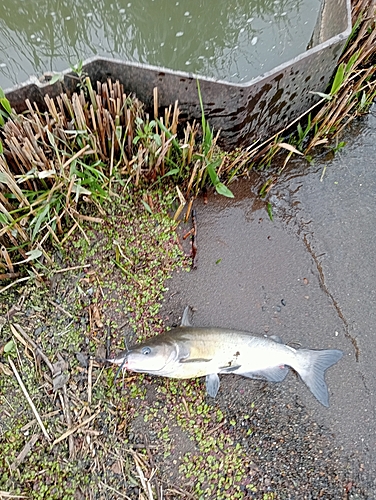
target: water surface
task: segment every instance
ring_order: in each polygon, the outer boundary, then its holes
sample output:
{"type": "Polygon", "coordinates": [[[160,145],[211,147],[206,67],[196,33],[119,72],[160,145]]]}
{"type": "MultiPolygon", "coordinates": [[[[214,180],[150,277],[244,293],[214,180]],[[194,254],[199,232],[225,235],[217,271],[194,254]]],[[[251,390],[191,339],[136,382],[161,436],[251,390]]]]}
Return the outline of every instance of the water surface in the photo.
{"type": "Polygon", "coordinates": [[[29,0],[2,0],[0,8],[0,86],[6,88],[26,80],[32,74],[40,75],[46,71],[59,71],[95,54],[146,63],[236,82],[246,81],[265,72],[305,51],[311,37],[319,12],[320,0],[177,0],[135,0],[126,1],[98,0],[94,2],[83,0],[64,0],[57,2],[29,0]]]}

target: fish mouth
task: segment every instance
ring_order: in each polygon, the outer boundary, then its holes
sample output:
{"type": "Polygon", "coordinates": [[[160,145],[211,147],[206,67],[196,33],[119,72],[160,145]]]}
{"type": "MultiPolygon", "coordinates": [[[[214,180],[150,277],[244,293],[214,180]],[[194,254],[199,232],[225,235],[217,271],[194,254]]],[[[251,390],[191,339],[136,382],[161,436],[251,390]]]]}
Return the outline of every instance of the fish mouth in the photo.
{"type": "Polygon", "coordinates": [[[125,370],[130,372],[141,373],[157,373],[150,370],[144,371],[146,370],[141,370],[129,367],[127,359],[127,355],[126,355],[122,357],[110,358],[106,359],[107,362],[117,365],[120,371],[120,369],[125,370]]]}
{"type": "Polygon", "coordinates": [[[107,358],[106,361],[110,363],[114,364],[118,366],[120,372],[120,369],[135,373],[144,373],[154,375],[158,375],[160,371],[164,371],[165,365],[161,368],[157,370],[145,369],[146,370],[134,368],[129,367],[127,360],[127,356],[125,356],[121,358],[107,358]]]}
{"type": "Polygon", "coordinates": [[[129,369],[127,365],[127,356],[122,356],[124,357],[111,358],[107,358],[106,361],[110,363],[114,364],[128,370],[129,369]]]}
{"type": "Polygon", "coordinates": [[[129,356],[134,351],[130,351],[122,352],[117,356],[113,358],[107,358],[106,361],[113,364],[117,365],[121,369],[136,373],[144,373],[154,375],[158,375],[166,371],[166,366],[168,366],[175,353],[171,352],[168,358],[162,366],[159,369],[142,368],[133,367],[129,366],[129,359],[128,361],[129,356]]]}

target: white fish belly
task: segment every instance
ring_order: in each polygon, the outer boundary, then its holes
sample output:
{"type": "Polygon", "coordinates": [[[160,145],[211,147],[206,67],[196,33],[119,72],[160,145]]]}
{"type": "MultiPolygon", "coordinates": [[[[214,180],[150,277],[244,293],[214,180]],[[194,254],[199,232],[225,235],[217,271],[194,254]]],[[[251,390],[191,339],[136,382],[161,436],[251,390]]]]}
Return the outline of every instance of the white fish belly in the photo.
{"type": "Polygon", "coordinates": [[[233,372],[238,374],[263,371],[273,367],[277,367],[283,365],[294,366],[295,350],[285,345],[263,337],[257,337],[239,332],[228,331],[224,330],[213,332],[208,329],[208,333],[203,329],[201,335],[194,335],[190,342],[190,355],[186,362],[181,363],[182,367],[186,373],[197,370],[197,376],[201,376],[213,373],[229,373],[233,372]]]}
{"type": "Polygon", "coordinates": [[[236,361],[239,365],[239,369],[236,373],[240,374],[245,373],[264,371],[270,368],[287,365],[288,366],[293,366],[294,364],[295,353],[288,347],[282,344],[278,344],[273,341],[269,341],[264,344],[259,343],[257,340],[239,351],[242,354],[236,358],[236,361]]]}

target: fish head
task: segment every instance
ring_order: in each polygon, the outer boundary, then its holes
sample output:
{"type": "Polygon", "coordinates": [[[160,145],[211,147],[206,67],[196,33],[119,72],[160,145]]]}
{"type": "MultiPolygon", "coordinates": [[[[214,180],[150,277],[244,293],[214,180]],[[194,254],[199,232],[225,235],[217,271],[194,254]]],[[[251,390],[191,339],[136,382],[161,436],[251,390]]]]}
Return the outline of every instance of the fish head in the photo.
{"type": "Polygon", "coordinates": [[[133,346],[127,351],[120,354],[115,358],[109,361],[120,366],[129,371],[154,374],[162,376],[168,374],[179,360],[179,349],[177,343],[165,339],[161,340],[156,337],[141,344],[133,346]]]}

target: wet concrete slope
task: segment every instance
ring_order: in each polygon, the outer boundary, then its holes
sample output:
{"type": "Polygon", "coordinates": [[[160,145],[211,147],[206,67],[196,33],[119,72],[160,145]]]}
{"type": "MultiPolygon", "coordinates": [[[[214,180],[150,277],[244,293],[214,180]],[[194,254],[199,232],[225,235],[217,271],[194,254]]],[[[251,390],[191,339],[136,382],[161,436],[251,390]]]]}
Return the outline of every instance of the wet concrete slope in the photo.
{"type": "Polygon", "coordinates": [[[290,213],[294,222],[303,228],[302,233],[305,245],[315,264],[322,292],[332,304],[333,312],[342,324],[340,341],[348,344],[347,355],[335,374],[332,389],[336,391],[340,398],[338,405],[333,402],[333,414],[327,413],[326,417],[342,442],[349,449],[367,450],[373,454],[376,447],[375,405],[376,401],[376,312],[375,308],[376,290],[376,216],[376,178],[375,169],[376,147],[376,109],[357,129],[352,129],[356,137],[349,137],[349,144],[332,162],[320,164],[302,177],[286,178],[274,200],[281,213],[290,213]],[[299,190],[292,195],[294,210],[287,206],[283,195],[285,191],[293,193],[294,189],[299,190]],[[324,177],[320,182],[325,167],[324,177]]]}
{"type": "MultiPolygon", "coordinates": [[[[273,190],[269,200],[273,206],[274,221],[267,216],[264,202],[259,201],[255,179],[232,185],[235,201],[212,195],[207,205],[197,201],[198,252],[197,269],[188,274],[178,274],[170,281],[163,312],[171,323],[178,321],[177,314],[189,303],[195,310],[193,321],[196,326],[223,326],[271,335],[277,335],[292,345],[314,348],[338,348],[343,350],[344,358],[327,372],[331,408],[326,409],[315,400],[303,383],[291,374],[278,388],[277,404],[290,409],[298,402],[310,416],[312,424],[327,429],[334,440],[329,444],[360,464],[362,475],[357,481],[365,481],[372,488],[375,472],[376,427],[375,423],[376,365],[376,215],[376,108],[372,113],[354,127],[348,137],[346,147],[332,159],[317,160],[313,166],[299,160],[273,190]]],[[[226,398],[226,390],[237,391],[230,385],[235,376],[223,376],[219,398],[226,398]]],[[[257,393],[260,389],[260,382],[247,380],[247,384],[257,393]]],[[[264,406],[264,416],[268,419],[268,401],[266,397],[257,403],[264,406]]]]}

